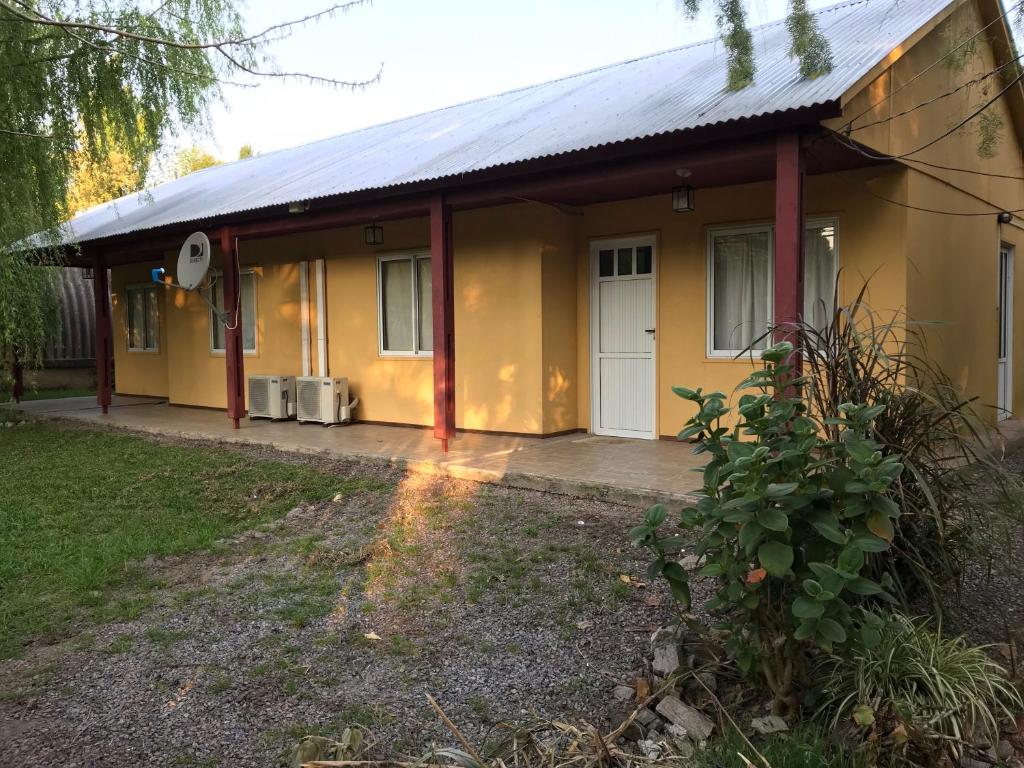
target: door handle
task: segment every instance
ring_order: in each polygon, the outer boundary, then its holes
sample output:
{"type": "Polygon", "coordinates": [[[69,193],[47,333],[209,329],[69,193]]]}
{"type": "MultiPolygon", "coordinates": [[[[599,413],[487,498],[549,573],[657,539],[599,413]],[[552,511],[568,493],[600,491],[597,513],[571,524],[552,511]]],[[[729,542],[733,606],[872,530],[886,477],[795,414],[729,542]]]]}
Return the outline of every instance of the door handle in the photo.
{"type": "Polygon", "coordinates": [[[656,332],[656,329],[652,329],[654,328],[650,329],[645,329],[644,333],[653,334],[656,332]]]}

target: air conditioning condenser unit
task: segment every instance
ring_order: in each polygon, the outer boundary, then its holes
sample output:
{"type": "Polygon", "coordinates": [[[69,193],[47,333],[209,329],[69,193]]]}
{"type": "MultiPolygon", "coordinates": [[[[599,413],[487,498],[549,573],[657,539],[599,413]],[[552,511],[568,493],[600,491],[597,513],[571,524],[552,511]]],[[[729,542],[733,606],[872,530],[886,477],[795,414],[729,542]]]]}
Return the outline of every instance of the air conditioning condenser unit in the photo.
{"type": "Polygon", "coordinates": [[[353,411],[358,404],[358,400],[349,401],[348,378],[330,377],[297,377],[296,382],[297,404],[297,417],[300,422],[316,422],[328,425],[343,424],[351,421],[353,411]]]}
{"type": "Polygon", "coordinates": [[[295,377],[287,376],[253,375],[248,378],[248,414],[250,418],[265,418],[275,420],[293,419],[296,415],[296,386],[295,377]]]}

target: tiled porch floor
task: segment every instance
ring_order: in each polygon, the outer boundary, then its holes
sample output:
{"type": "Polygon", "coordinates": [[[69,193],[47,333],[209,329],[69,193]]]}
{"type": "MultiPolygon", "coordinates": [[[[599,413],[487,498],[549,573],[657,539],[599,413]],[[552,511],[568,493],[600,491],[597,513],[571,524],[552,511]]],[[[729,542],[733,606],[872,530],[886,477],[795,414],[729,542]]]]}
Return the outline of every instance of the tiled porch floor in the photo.
{"type": "Polygon", "coordinates": [[[331,428],[310,424],[243,419],[240,430],[233,430],[224,412],[175,406],[151,399],[116,396],[109,414],[104,416],[92,397],[25,402],[18,408],[39,417],[71,419],[173,436],[268,445],[284,451],[325,453],[341,456],[368,457],[397,462],[419,472],[442,472],[468,479],[577,494],[593,495],[641,504],[656,500],[681,500],[700,486],[700,474],[691,470],[703,464],[689,446],[669,441],[634,440],[578,434],[546,439],[460,433],[445,456],[430,430],[362,424],[331,428]]]}

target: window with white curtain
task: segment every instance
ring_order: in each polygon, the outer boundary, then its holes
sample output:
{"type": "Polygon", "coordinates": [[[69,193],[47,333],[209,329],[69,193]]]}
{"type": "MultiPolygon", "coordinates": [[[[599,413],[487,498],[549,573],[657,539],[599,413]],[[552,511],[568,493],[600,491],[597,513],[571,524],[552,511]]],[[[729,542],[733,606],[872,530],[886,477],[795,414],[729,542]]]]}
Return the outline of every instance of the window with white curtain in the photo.
{"type": "MultiPolygon", "coordinates": [[[[734,356],[748,349],[761,350],[768,345],[767,332],[773,316],[774,228],[769,225],[709,230],[709,329],[708,350],[710,356],[734,356]]],[[[828,323],[832,309],[837,269],[836,224],[834,220],[810,222],[806,225],[804,251],[804,319],[819,328],[828,323]]]]}
{"type": "Polygon", "coordinates": [[[126,310],[128,351],[158,352],[159,346],[159,313],[157,285],[142,285],[126,287],[126,310]]]}
{"type": "Polygon", "coordinates": [[[427,253],[396,256],[378,256],[378,297],[380,340],[380,353],[387,355],[431,355],[433,349],[432,326],[432,277],[430,257],[427,253]]]}
{"type": "MultiPolygon", "coordinates": [[[[256,352],[256,329],[257,325],[256,312],[256,276],[252,270],[242,270],[240,277],[239,307],[241,312],[241,331],[243,352],[252,353],[256,352]]],[[[215,352],[225,352],[225,324],[215,314],[214,306],[217,313],[224,314],[224,294],[223,275],[217,272],[212,286],[209,290],[211,303],[210,316],[211,350],[215,352]]],[[[233,323],[235,318],[234,308],[230,308],[229,323],[233,323]]]]}

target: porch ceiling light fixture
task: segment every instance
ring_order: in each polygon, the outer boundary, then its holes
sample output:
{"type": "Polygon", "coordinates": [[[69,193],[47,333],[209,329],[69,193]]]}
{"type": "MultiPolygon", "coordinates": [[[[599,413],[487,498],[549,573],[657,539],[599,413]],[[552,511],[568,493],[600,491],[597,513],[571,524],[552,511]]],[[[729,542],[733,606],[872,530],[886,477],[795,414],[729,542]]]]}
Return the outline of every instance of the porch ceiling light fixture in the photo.
{"type": "Polygon", "coordinates": [[[677,186],[672,191],[672,203],[674,212],[693,212],[695,209],[695,191],[693,187],[689,186],[677,186]]]}
{"type": "Polygon", "coordinates": [[[290,203],[289,202],[288,209],[289,214],[301,214],[307,212],[310,207],[309,201],[299,201],[290,203]]]}
{"type": "Polygon", "coordinates": [[[365,243],[368,245],[381,245],[384,241],[384,235],[383,226],[376,224],[366,225],[364,230],[365,238],[365,243]]]}

